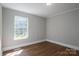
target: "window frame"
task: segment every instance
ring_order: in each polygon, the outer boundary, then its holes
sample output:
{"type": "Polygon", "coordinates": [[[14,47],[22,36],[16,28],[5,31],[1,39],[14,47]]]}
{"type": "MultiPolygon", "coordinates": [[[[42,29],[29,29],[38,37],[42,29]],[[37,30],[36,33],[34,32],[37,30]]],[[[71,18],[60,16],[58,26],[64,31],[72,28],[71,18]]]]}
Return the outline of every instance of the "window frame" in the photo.
{"type": "Polygon", "coordinates": [[[27,16],[23,16],[15,15],[14,18],[14,40],[20,40],[27,39],[29,35],[28,29],[29,25],[28,26],[29,21],[28,23],[28,17],[27,16]],[[24,38],[18,38],[20,39],[16,38],[16,17],[22,17],[26,18],[27,23],[26,21],[27,25],[26,27],[27,31],[26,29],[26,34],[24,38]]]}

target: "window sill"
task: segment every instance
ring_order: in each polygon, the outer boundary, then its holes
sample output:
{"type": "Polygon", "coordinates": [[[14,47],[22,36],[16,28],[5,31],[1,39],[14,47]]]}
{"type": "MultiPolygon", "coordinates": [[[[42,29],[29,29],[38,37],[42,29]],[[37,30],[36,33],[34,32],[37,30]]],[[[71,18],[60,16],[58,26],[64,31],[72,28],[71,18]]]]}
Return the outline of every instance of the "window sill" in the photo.
{"type": "Polygon", "coordinates": [[[28,35],[24,37],[18,37],[16,38],[15,36],[14,40],[23,40],[28,38],[28,35]]]}

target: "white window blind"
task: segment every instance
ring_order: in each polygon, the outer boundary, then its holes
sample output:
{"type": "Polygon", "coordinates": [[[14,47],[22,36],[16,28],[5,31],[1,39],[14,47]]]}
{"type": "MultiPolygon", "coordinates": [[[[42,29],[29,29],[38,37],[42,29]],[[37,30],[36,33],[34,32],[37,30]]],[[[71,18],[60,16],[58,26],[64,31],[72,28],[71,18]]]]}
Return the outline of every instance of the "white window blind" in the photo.
{"type": "Polygon", "coordinates": [[[14,29],[14,34],[15,38],[13,39],[17,40],[22,39],[26,39],[28,36],[28,18],[26,17],[19,16],[15,16],[14,29]]]}

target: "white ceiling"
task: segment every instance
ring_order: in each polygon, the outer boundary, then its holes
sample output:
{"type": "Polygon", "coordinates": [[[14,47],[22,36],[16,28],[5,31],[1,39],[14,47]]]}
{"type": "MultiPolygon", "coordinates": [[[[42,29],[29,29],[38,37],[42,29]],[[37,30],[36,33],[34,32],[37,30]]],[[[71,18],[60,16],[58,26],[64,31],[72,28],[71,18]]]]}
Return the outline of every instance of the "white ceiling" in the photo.
{"type": "Polygon", "coordinates": [[[36,15],[43,17],[47,17],[45,18],[56,15],[58,13],[60,13],[64,11],[71,10],[75,8],[78,8],[79,6],[79,4],[77,3],[68,3],[70,4],[66,3],[61,4],[63,3],[52,3],[52,5],[48,6],[47,7],[46,3],[2,3],[2,6],[13,9],[17,10],[28,13],[36,15]]]}

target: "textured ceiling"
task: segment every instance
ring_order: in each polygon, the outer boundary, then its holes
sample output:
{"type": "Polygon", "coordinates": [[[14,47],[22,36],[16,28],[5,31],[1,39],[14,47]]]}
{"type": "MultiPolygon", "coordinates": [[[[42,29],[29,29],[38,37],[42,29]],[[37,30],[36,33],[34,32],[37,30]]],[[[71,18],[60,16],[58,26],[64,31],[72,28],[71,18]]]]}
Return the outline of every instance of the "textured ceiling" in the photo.
{"type": "Polygon", "coordinates": [[[46,3],[2,3],[1,5],[5,7],[17,10],[28,13],[36,15],[47,18],[51,16],[53,16],[57,14],[58,13],[60,13],[66,11],[71,10],[75,8],[78,8],[79,6],[79,4],[77,3],[52,3],[52,5],[48,6],[47,7],[46,3]]]}

